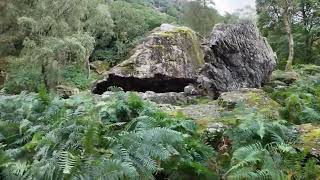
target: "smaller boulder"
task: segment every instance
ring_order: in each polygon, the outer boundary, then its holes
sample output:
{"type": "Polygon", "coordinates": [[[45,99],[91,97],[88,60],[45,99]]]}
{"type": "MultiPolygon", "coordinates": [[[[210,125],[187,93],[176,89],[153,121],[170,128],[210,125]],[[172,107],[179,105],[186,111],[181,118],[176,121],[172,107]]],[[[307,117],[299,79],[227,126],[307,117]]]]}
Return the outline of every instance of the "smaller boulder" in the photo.
{"type": "Polygon", "coordinates": [[[222,93],[218,99],[220,105],[223,107],[230,109],[234,109],[238,104],[242,104],[246,107],[255,108],[260,112],[271,118],[278,119],[280,116],[278,111],[281,106],[275,101],[270,98],[264,91],[260,89],[250,88],[244,88],[237,91],[235,91],[222,93]]]}
{"type": "Polygon", "coordinates": [[[115,92],[111,91],[107,91],[105,92],[101,95],[101,97],[104,101],[105,100],[109,99],[115,95],[115,92]]]}
{"type": "MultiPolygon", "coordinates": [[[[198,96],[188,96],[183,93],[184,92],[178,93],[174,92],[164,93],[156,93],[152,91],[148,91],[143,93],[141,92],[137,94],[144,100],[147,100],[157,104],[158,105],[185,105],[194,102],[197,97],[198,96]]],[[[107,100],[114,96],[115,92],[109,91],[105,91],[101,96],[101,97],[103,100],[107,100]]]]}
{"type": "Polygon", "coordinates": [[[199,95],[199,91],[197,89],[194,85],[189,85],[184,88],[184,93],[187,95],[191,95],[191,96],[195,95],[199,95]]]}
{"type": "Polygon", "coordinates": [[[316,157],[320,157],[320,126],[311,124],[303,124],[297,127],[300,134],[300,142],[298,146],[299,149],[308,153],[316,157]]]}
{"type": "Polygon", "coordinates": [[[195,119],[200,126],[207,127],[207,126],[209,122],[213,122],[218,118],[220,117],[220,113],[221,107],[214,101],[204,104],[196,104],[180,107],[176,108],[176,111],[182,112],[184,115],[193,119],[195,119]]]}
{"type": "Polygon", "coordinates": [[[232,147],[231,142],[227,136],[225,136],[225,133],[230,127],[224,124],[219,122],[220,123],[213,123],[209,124],[207,130],[202,134],[203,138],[206,143],[207,144],[211,146],[217,151],[220,153],[224,153],[229,151],[231,147],[232,147]]]}
{"type": "Polygon", "coordinates": [[[229,128],[227,127],[229,126],[222,124],[224,123],[218,122],[220,123],[212,123],[208,125],[207,131],[214,134],[218,133],[222,133],[229,128]]]}
{"type": "Polygon", "coordinates": [[[72,87],[64,85],[60,85],[56,86],[56,91],[59,96],[66,99],[71,97],[72,96],[80,93],[80,90],[77,88],[72,87]]]}
{"type": "Polygon", "coordinates": [[[286,83],[278,80],[274,80],[274,81],[269,82],[265,85],[268,86],[269,86],[273,88],[285,87],[288,85],[286,83]]]}
{"type": "Polygon", "coordinates": [[[244,88],[242,90],[236,91],[226,92],[222,93],[218,99],[219,100],[219,104],[225,107],[232,109],[239,103],[246,103],[250,98],[250,96],[258,94],[262,94],[264,93],[263,90],[252,88],[253,89],[244,88]]]}
{"type": "Polygon", "coordinates": [[[273,72],[271,77],[271,81],[279,81],[283,82],[287,84],[291,84],[298,80],[300,77],[300,76],[297,72],[291,71],[286,72],[284,71],[278,70],[273,72]]]}
{"type": "Polygon", "coordinates": [[[275,81],[271,81],[265,84],[262,89],[266,92],[271,93],[275,91],[276,90],[286,89],[289,85],[284,82],[276,80],[275,81]]]}
{"type": "Polygon", "coordinates": [[[90,68],[94,70],[94,71],[100,75],[101,75],[107,72],[110,68],[110,66],[108,62],[104,61],[95,61],[90,63],[90,68]]]}
{"type": "Polygon", "coordinates": [[[189,103],[192,102],[193,98],[193,97],[188,96],[183,93],[170,92],[168,93],[157,93],[150,91],[148,91],[144,93],[139,93],[139,95],[142,99],[151,101],[158,104],[162,104],[179,105],[184,105],[189,103]]]}

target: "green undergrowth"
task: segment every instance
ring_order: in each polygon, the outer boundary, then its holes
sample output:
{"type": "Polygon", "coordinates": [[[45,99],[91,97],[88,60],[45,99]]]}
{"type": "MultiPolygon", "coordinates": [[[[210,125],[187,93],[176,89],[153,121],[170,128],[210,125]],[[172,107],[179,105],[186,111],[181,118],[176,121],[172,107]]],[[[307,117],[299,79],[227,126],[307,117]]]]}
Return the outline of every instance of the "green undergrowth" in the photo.
{"type": "Polygon", "coordinates": [[[208,162],[214,153],[213,149],[203,143],[197,131],[197,127],[194,122],[180,117],[172,117],[157,109],[147,102],[142,101],[136,94],[119,92],[107,101],[100,101],[89,95],[81,95],[65,100],[43,93],[37,94],[23,94],[15,96],[0,96],[0,179],[113,179],[152,179],[156,178],[183,179],[214,179],[214,173],[208,170],[208,162]]]}
{"type": "MultiPolygon", "coordinates": [[[[287,87],[276,89],[271,93],[271,97],[276,101],[284,107],[280,111],[284,119],[295,124],[312,123],[320,123],[320,74],[310,70],[309,72],[304,71],[300,69],[296,70],[301,74],[302,77],[291,85],[287,87]]],[[[308,67],[304,66],[303,70],[308,67]]]]}
{"type": "MultiPolygon", "coordinates": [[[[188,48],[189,49],[185,49],[192,52],[191,55],[192,55],[194,60],[193,65],[196,67],[200,67],[205,63],[204,60],[204,55],[201,49],[200,42],[200,41],[197,34],[192,29],[185,27],[178,27],[170,31],[163,31],[152,33],[155,35],[159,36],[163,38],[166,38],[173,43],[176,41],[180,41],[182,40],[186,42],[178,42],[180,43],[184,43],[186,44],[182,44],[188,48]]],[[[160,49],[162,49],[161,46],[160,44],[160,49]]],[[[159,46],[155,46],[158,47],[159,49],[159,46]]]]}
{"type": "Polygon", "coordinates": [[[299,147],[300,141],[300,135],[294,131],[294,126],[285,120],[279,118],[277,119],[271,118],[257,109],[246,107],[239,103],[234,110],[223,112],[219,121],[226,125],[225,130],[221,131],[217,130],[213,132],[209,130],[205,135],[205,139],[209,140],[209,144],[216,148],[217,154],[214,158],[216,164],[211,170],[221,175],[221,179],[267,179],[272,180],[277,179],[281,180],[288,179],[315,179],[319,178],[320,166],[318,165],[319,161],[316,157],[310,156],[310,151],[300,151],[299,147]]]}
{"type": "MultiPolygon", "coordinates": [[[[319,134],[320,78],[318,73],[299,72],[300,79],[289,86],[275,89],[269,94],[273,101],[264,93],[249,93],[246,101],[236,104],[234,108],[221,108],[218,116],[214,122],[207,123],[205,128],[198,125],[196,120],[192,120],[180,111],[170,115],[160,110],[151,103],[143,100],[134,93],[118,91],[114,96],[103,100],[90,94],[81,94],[68,99],[64,99],[48,94],[44,88],[40,88],[38,94],[22,94],[14,96],[0,96],[0,179],[102,179],[120,180],[131,179],[170,179],[174,180],[195,179],[268,179],[291,180],[318,179],[320,171],[319,157],[313,154],[319,151],[318,138],[319,134]],[[280,110],[280,115],[273,115],[276,110],[280,110]]],[[[201,104],[205,105],[218,102],[208,98],[204,97],[195,99],[195,104],[201,104]]]]}

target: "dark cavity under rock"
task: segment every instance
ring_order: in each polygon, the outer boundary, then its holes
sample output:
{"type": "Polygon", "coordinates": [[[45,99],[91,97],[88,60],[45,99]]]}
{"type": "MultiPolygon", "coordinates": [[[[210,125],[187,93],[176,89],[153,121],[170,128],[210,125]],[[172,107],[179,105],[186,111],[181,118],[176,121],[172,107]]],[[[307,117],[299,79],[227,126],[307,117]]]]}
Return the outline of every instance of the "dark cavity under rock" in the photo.
{"type": "Polygon", "coordinates": [[[106,88],[115,86],[116,87],[120,87],[125,91],[132,91],[143,92],[152,91],[157,93],[174,92],[182,92],[184,91],[184,87],[188,86],[191,83],[195,83],[195,80],[193,79],[177,78],[167,77],[160,75],[155,75],[155,77],[151,78],[145,78],[127,77],[115,76],[117,75],[110,74],[108,78],[99,82],[97,82],[94,89],[93,88],[93,93],[98,94],[102,94],[107,90],[106,88]]]}

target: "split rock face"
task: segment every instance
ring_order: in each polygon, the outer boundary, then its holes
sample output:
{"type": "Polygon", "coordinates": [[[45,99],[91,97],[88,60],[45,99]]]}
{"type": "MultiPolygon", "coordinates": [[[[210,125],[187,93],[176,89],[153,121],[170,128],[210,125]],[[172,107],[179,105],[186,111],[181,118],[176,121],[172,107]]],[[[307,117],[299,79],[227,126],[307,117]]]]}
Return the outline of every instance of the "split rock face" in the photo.
{"type": "Polygon", "coordinates": [[[269,78],[276,66],[276,56],[265,38],[262,37],[255,25],[250,22],[242,22],[244,23],[230,25],[222,24],[215,25],[210,37],[204,44],[205,57],[206,65],[202,68],[198,82],[206,89],[210,91],[219,92],[238,90],[241,88],[258,88],[260,87],[269,80],[269,78]]]}
{"type": "Polygon", "coordinates": [[[198,76],[197,72],[204,64],[204,60],[202,51],[196,33],[190,29],[185,27],[178,27],[168,24],[164,24],[152,32],[134,51],[134,54],[127,60],[111,69],[103,80],[97,82],[92,91],[97,94],[101,94],[106,91],[111,86],[117,86],[122,88],[126,91],[137,91],[141,92],[152,91],[161,93],[162,92],[183,92],[185,86],[196,82],[198,76]]]}
{"type": "Polygon", "coordinates": [[[97,81],[93,88],[93,92],[97,94],[103,94],[109,87],[114,86],[120,87],[125,91],[136,91],[141,92],[152,91],[157,93],[172,92],[183,92],[186,86],[190,84],[200,85],[204,91],[210,94],[221,92],[238,90],[242,88],[259,88],[269,80],[270,76],[276,65],[276,57],[274,53],[265,38],[262,37],[255,25],[249,22],[229,25],[221,24],[215,26],[210,37],[201,45],[195,32],[188,28],[164,24],[160,27],[156,29],[133,51],[133,55],[127,60],[114,67],[108,72],[103,80],[97,81]]]}

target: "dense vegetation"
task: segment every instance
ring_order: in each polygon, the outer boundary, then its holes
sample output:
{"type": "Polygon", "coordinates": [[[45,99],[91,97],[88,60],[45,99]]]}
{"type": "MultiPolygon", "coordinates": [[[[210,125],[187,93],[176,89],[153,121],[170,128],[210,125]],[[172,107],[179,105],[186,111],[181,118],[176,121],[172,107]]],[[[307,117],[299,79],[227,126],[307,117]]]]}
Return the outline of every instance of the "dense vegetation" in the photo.
{"type": "Polygon", "coordinates": [[[289,55],[291,54],[293,63],[310,63],[319,64],[320,50],[319,42],[320,34],[320,2],[317,0],[290,0],[286,1],[278,0],[256,0],[257,12],[259,16],[258,25],[264,36],[266,36],[277,54],[280,61],[280,67],[284,66],[289,55]],[[288,47],[288,39],[290,43],[288,47]]]}
{"type": "MultiPolygon", "coordinates": [[[[227,126],[220,131],[212,131],[180,112],[170,113],[160,109],[156,104],[141,99],[136,93],[120,91],[116,88],[110,88],[116,93],[106,99],[86,92],[99,75],[89,67],[92,62],[101,61],[107,69],[126,59],[135,45],[151,31],[163,23],[169,23],[187,26],[196,31],[200,38],[209,35],[214,25],[218,23],[232,23],[253,17],[242,10],[236,13],[220,15],[213,5],[213,1],[207,0],[184,1],[180,0],[2,0],[0,4],[0,89],[0,127],[0,179],[8,180],[25,179],[45,180],[58,179],[105,179],[109,180],[136,179],[268,179],[312,180],[320,178],[320,148],[314,148],[318,142],[311,142],[320,136],[320,66],[303,64],[320,64],[320,4],[318,0],[257,0],[257,24],[263,35],[267,37],[279,60],[279,69],[285,69],[290,72],[276,71],[280,74],[295,73],[298,77],[292,82],[270,87],[266,86],[267,96],[276,101],[266,107],[249,106],[238,102],[235,107],[224,107],[222,115],[214,120],[227,126]],[[83,92],[68,99],[61,98],[56,92],[57,85],[64,85],[78,88],[83,92]],[[2,87],[1,80],[3,71],[2,66],[6,66],[6,82],[2,87]],[[299,129],[311,126],[310,135],[303,134],[299,129]]],[[[198,103],[208,103],[213,99],[200,99],[198,103]]]]}
{"type": "Polygon", "coordinates": [[[64,99],[48,94],[43,87],[38,94],[24,94],[13,96],[3,96],[0,100],[0,139],[1,143],[0,158],[0,176],[5,179],[100,179],[159,179],[217,179],[221,178],[236,179],[319,179],[320,166],[317,157],[310,154],[308,149],[301,149],[299,145],[301,141],[300,135],[295,131],[296,125],[307,123],[319,124],[319,94],[320,73],[313,70],[309,71],[305,69],[300,74],[304,77],[290,86],[270,92],[271,96],[282,105],[279,111],[281,116],[269,109],[254,109],[240,104],[233,110],[225,109],[225,113],[218,121],[225,123],[229,126],[226,131],[202,131],[195,121],[179,113],[169,115],[156,108],[154,104],[142,100],[134,93],[117,92],[114,96],[103,99],[86,93],[75,96],[69,99],[64,99]]]}
{"type": "Polygon", "coordinates": [[[108,101],[100,101],[96,103],[92,96],[84,95],[65,100],[49,96],[42,90],[39,95],[22,95],[13,98],[1,99],[1,108],[0,135],[1,139],[0,170],[1,177],[7,179],[105,179],[151,179],[155,176],[176,177],[193,176],[206,177],[212,174],[205,167],[207,159],[213,154],[212,149],[204,144],[199,140],[194,121],[168,116],[149,104],[142,101],[139,97],[132,93],[128,94],[119,93],[108,101]]]}

